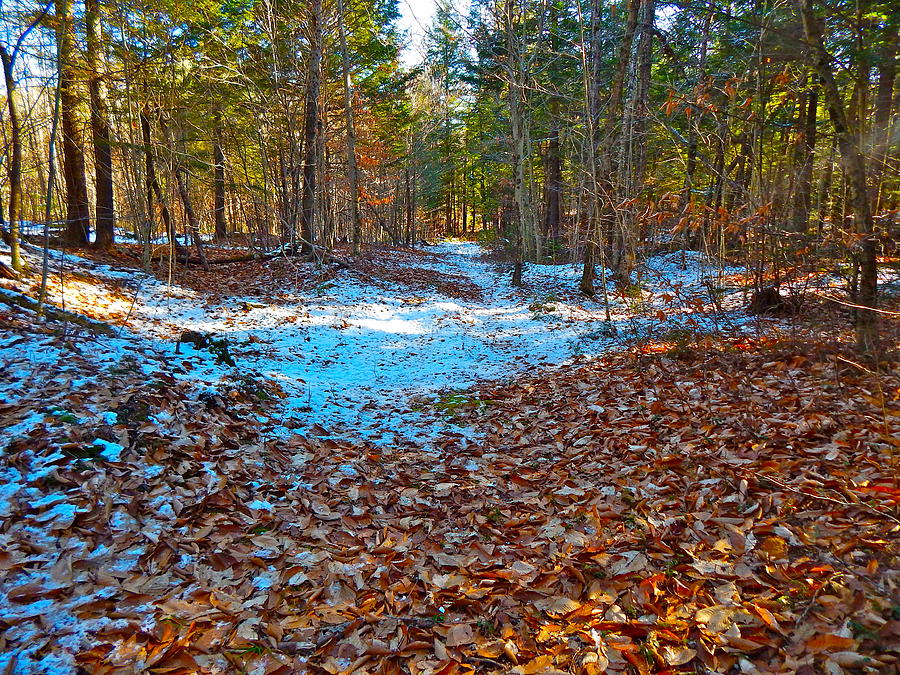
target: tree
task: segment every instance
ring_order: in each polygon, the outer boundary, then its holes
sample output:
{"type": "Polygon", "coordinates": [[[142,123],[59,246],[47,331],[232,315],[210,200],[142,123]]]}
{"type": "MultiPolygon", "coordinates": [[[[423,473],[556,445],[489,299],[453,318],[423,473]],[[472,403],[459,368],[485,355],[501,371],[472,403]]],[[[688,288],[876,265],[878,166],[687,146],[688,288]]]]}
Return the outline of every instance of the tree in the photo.
{"type": "Polygon", "coordinates": [[[82,99],[77,84],[77,55],[71,0],[55,0],[56,12],[56,22],[63,149],[63,172],[65,181],[67,209],[66,214],[65,240],[70,245],[78,247],[88,244],[90,224],[90,209],[85,172],[84,142],[78,117],[82,99]]]}
{"type": "Polygon", "coordinates": [[[317,197],[316,190],[319,159],[318,133],[320,124],[320,105],[321,67],[323,43],[322,22],[322,0],[310,0],[309,16],[310,50],[307,80],[307,91],[305,107],[304,134],[303,187],[301,209],[301,227],[302,249],[306,252],[313,252],[316,241],[317,197]]]}
{"type": "Polygon", "coordinates": [[[228,238],[228,226],[226,214],[225,163],[226,159],[223,147],[221,123],[221,115],[217,110],[214,116],[213,144],[214,182],[214,214],[215,222],[214,227],[215,239],[220,241],[228,238]]]}
{"type": "Polygon", "coordinates": [[[113,176],[112,140],[109,119],[107,87],[105,80],[106,74],[105,43],[103,38],[101,6],[99,0],[85,0],[85,16],[87,40],[87,61],[89,76],[90,116],[94,151],[96,226],[96,246],[104,251],[113,247],[115,233],[115,212],[113,176]]]}
{"type": "Polygon", "coordinates": [[[857,343],[860,350],[867,353],[876,353],[878,348],[878,332],[877,313],[871,310],[877,308],[877,244],[867,182],[866,163],[860,146],[858,131],[851,126],[832,68],[833,58],[824,46],[822,29],[813,7],[813,0],[796,0],[808,45],[811,65],[821,81],[825,102],[835,133],[842,160],[843,168],[850,187],[856,230],[860,237],[860,275],[859,288],[856,300],[861,306],[856,316],[857,343]]]}
{"type": "Polygon", "coordinates": [[[18,104],[18,85],[15,72],[16,62],[24,43],[28,36],[43,19],[51,4],[47,2],[34,18],[17,37],[12,47],[0,41],[0,63],[2,63],[11,135],[10,143],[11,149],[11,157],[8,164],[9,191],[8,210],[10,228],[8,234],[0,221],[3,238],[11,250],[11,264],[14,271],[19,272],[24,268],[19,244],[20,234],[19,228],[22,174],[22,126],[21,115],[18,104]]]}
{"type": "Polygon", "coordinates": [[[351,229],[354,255],[358,255],[360,251],[361,239],[361,225],[359,213],[359,202],[358,171],[356,149],[356,135],[353,114],[353,106],[349,57],[346,34],[344,5],[342,0],[338,0],[338,21],[340,40],[346,138],[347,171],[350,193],[349,197],[351,216],[351,229]]]}

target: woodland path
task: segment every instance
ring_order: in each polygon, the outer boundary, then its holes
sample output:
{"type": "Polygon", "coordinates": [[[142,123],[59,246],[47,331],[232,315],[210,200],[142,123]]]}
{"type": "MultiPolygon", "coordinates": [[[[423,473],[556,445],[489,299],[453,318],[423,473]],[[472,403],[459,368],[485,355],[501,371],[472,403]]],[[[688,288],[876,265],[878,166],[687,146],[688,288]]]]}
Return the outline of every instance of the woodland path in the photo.
{"type": "MultiPolygon", "coordinates": [[[[443,243],[398,264],[399,283],[376,283],[354,276],[338,277],[303,293],[284,296],[274,305],[249,304],[240,297],[205,307],[200,315],[190,294],[171,293],[158,286],[136,307],[137,328],[155,333],[197,329],[227,336],[237,363],[278,381],[289,393],[284,413],[334,432],[389,440],[412,433],[419,439],[427,427],[438,430],[421,411],[424,399],[436,400],[441,394],[467,388],[479,380],[497,379],[538,366],[562,362],[577,352],[579,338],[602,320],[598,307],[588,311],[574,304],[558,305],[544,302],[548,294],[514,289],[497,265],[480,259],[482,249],[474,243],[443,243]]],[[[555,266],[546,286],[571,285],[579,270],[571,266],[555,266]]]]}
{"type": "MultiPolygon", "coordinates": [[[[57,288],[50,301],[124,327],[122,339],[97,338],[89,347],[101,361],[138,351],[137,361],[144,361],[146,352],[170,365],[175,377],[211,391],[236,373],[209,352],[184,345],[176,353],[175,342],[184,331],[199,331],[227,339],[239,376],[277,382],[285,392],[276,437],[299,430],[389,444],[401,439],[429,443],[448,427],[442,404],[458,402],[462,392],[479,382],[505,380],[582,356],[596,356],[619,350],[637,338],[649,338],[673,329],[716,330],[745,321],[739,292],[733,290],[722,300],[726,313],[709,306],[707,283],[721,272],[697,254],[664,254],[649,258],[643,266],[640,297],[627,297],[610,288],[612,322],[606,322],[602,303],[577,294],[580,264],[526,265],[524,288],[513,288],[507,266],[484,258],[484,249],[474,242],[449,241],[415,250],[375,251],[355,261],[350,269],[314,269],[285,258],[239,266],[217,266],[203,282],[201,269],[168,282],[134,269],[109,266],[70,256],[64,299],[57,288]]],[[[43,346],[30,350],[22,344],[33,369],[52,356],[43,346]]]]}
{"type": "MultiPolygon", "coordinates": [[[[445,423],[434,424],[433,404],[480,381],[502,379],[566,361],[579,354],[601,354],[642,333],[652,332],[660,320],[636,316],[633,299],[616,298],[612,327],[605,321],[602,305],[576,294],[580,265],[530,265],[526,272],[528,284],[523,290],[512,287],[503,266],[482,259],[483,248],[472,242],[445,242],[418,252],[394,257],[379,270],[380,280],[345,272],[305,292],[282,294],[273,302],[234,297],[198,308],[195,295],[156,285],[137,303],[134,329],[168,337],[183,330],[200,330],[227,336],[238,365],[279,382],[289,394],[283,408],[293,427],[317,425],[333,433],[389,442],[412,435],[419,441],[440,432],[445,423]]],[[[676,270],[662,257],[650,267],[666,272],[646,281],[648,307],[663,292],[696,286],[698,275],[709,274],[710,269],[676,270]]],[[[210,369],[209,358],[191,367],[210,369]]]]}

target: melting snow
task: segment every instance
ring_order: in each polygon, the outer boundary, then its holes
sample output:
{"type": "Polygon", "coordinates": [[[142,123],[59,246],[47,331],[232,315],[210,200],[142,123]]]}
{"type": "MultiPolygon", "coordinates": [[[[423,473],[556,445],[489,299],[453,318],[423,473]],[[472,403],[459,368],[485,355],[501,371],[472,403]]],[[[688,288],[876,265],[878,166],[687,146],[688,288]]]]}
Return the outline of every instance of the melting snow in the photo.
{"type": "MultiPolygon", "coordinates": [[[[531,291],[512,288],[508,274],[482,259],[479,245],[465,242],[435,245],[414,264],[446,278],[462,278],[482,291],[479,299],[450,298],[434,291],[424,298],[401,284],[367,285],[343,271],[334,281],[263,307],[239,297],[211,303],[192,290],[168,286],[137,271],[124,271],[84,261],[96,274],[133,283],[137,297],[129,325],[132,335],[175,366],[177,376],[211,388],[229,372],[206,351],[183,348],[176,356],[173,336],[187,329],[209,332],[226,338],[242,372],[250,370],[279,382],[289,395],[284,401],[284,427],[274,427],[273,434],[287,434],[317,425],[334,434],[359,436],[387,444],[401,438],[429,439],[449,424],[432,410],[442,392],[465,389],[481,380],[502,379],[543,366],[563,363],[576,356],[602,354],[637,336],[684,323],[699,329],[719,328],[747,320],[734,311],[741,302],[736,288],[719,301],[726,311],[698,314],[683,303],[664,304],[663,293],[684,300],[709,298],[709,286],[735,270],[719,270],[700,254],[670,254],[651,258],[641,269],[642,298],[613,297],[609,324],[599,301],[557,302],[554,293],[572,294],[581,272],[580,265],[527,265],[525,276],[531,291]]],[[[135,348],[126,331],[122,340],[106,339],[98,353],[135,348]]],[[[169,421],[163,411],[150,418],[161,425],[169,421]]],[[[114,424],[114,416],[103,412],[106,423],[114,424]]],[[[117,456],[108,446],[103,456],[117,456]]],[[[101,359],[116,360],[108,353],[101,359]]]]}
{"type": "Polygon", "coordinates": [[[94,446],[102,448],[100,455],[110,461],[116,462],[120,461],[122,452],[124,451],[124,447],[117,443],[111,442],[98,438],[93,441],[94,446]]]}
{"type": "MultiPolygon", "coordinates": [[[[227,339],[241,375],[250,372],[278,382],[289,395],[282,402],[284,416],[270,431],[277,436],[312,430],[388,444],[407,437],[426,443],[453,423],[434,409],[443,393],[467,389],[482,380],[496,380],[616,349],[635,337],[652,335],[678,325],[700,330],[734,326],[748,320],[739,310],[741,289],[729,289],[718,298],[721,310],[698,312],[686,303],[698,299],[711,308],[711,288],[737,269],[720,269],[699,253],[675,253],[652,257],[640,269],[641,298],[627,298],[611,292],[611,322],[606,322],[602,302],[587,299],[557,300],[557,294],[574,299],[581,265],[526,265],[527,290],[511,287],[508,271],[484,260],[477,243],[451,242],[431,247],[412,264],[446,279],[461,279],[480,291],[480,296],[450,297],[437,292],[417,293],[402,284],[366,284],[346,270],[324,285],[281,298],[279,303],[262,306],[239,297],[213,301],[190,289],[170,286],[139,271],[114,268],[69,256],[68,260],[102,278],[132,287],[122,298],[103,298],[106,305],[126,304],[131,319],[119,338],[104,337],[83,346],[101,367],[113,367],[128,359],[145,373],[164,370],[214,395],[232,371],[207,352],[184,345],[176,355],[174,337],[186,330],[205,331],[227,339]]],[[[0,358],[11,357],[12,368],[26,375],[62,358],[61,348],[39,337],[24,343],[0,338],[0,358]]],[[[36,413],[6,431],[24,435],[42,422],[45,416],[36,413]]],[[[104,459],[119,461],[122,447],[99,439],[104,459]]],[[[166,411],[157,411],[149,420],[164,427],[176,423],[166,411]]],[[[116,413],[102,410],[95,413],[108,425],[118,424],[116,413]]],[[[0,492],[0,510],[9,492],[0,492]]]]}

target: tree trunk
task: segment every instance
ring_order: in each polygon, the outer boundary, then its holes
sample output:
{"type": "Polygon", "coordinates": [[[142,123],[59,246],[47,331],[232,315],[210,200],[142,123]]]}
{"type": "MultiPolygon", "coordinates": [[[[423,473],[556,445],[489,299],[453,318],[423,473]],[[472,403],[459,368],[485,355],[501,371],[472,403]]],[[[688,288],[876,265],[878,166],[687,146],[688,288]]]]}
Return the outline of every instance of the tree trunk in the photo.
{"type": "Polygon", "coordinates": [[[681,215],[683,219],[690,215],[693,201],[693,194],[697,164],[698,143],[701,124],[704,116],[699,101],[706,91],[706,66],[708,51],[709,37],[713,15],[712,10],[705,15],[697,71],[697,78],[691,110],[692,114],[689,121],[689,134],[687,146],[687,155],[681,215]]]}
{"type": "MultiPolygon", "coordinates": [[[[145,167],[146,195],[148,215],[152,223],[154,210],[154,199],[159,201],[162,218],[169,242],[173,245],[176,251],[180,251],[181,247],[177,240],[176,234],[169,210],[162,194],[156,174],[148,109],[145,105],[139,114],[145,155],[145,167]]],[[[152,226],[148,231],[152,232],[152,226]]]]}
{"type": "MultiPolygon", "coordinates": [[[[857,233],[862,236],[860,259],[860,278],[856,302],[864,307],[877,308],[877,244],[868,192],[865,161],[860,147],[858,133],[850,127],[848,117],[831,66],[833,58],[825,49],[820,24],[813,11],[812,0],[796,0],[799,9],[810,50],[810,60],[822,83],[824,98],[834,130],[841,156],[844,174],[849,183],[857,233]]],[[[866,353],[873,353],[878,351],[878,335],[877,312],[863,310],[857,310],[856,323],[857,343],[860,350],[866,353]]]]}
{"type": "Polygon", "coordinates": [[[465,162],[461,170],[460,200],[461,210],[461,234],[465,237],[467,233],[468,217],[468,212],[467,189],[468,179],[465,162]]]}
{"type": "MultiPolygon", "coordinates": [[[[649,93],[652,58],[652,45],[655,10],[655,0],[640,0],[638,11],[638,22],[635,28],[634,38],[637,44],[633,54],[629,54],[625,89],[628,95],[626,100],[620,137],[619,158],[616,173],[618,186],[621,191],[620,200],[632,205],[642,191],[646,165],[646,146],[649,115],[649,93]]],[[[636,222],[636,206],[630,205],[620,209],[617,219],[619,225],[617,233],[618,244],[613,251],[612,265],[618,278],[627,283],[633,263],[633,256],[636,222]]]]}
{"type": "Polygon", "coordinates": [[[102,250],[110,250],[114,244],[115,211],[113,181],[113,165],[108,107],[108,99],[105,80],[106,66],[102,29],[102,18],[99,0],[85,0],[85,17],[87,33],[87,56],[90,78],[89,82],[91,130],[94,148],[95,168],[96,246],[102,250]]]}
{"type": "Polygon", "coordinates": [[[554,243],[554,252],[559,241],[560,235],[561,202],[562,184],[562,156],[560,146],[560,138],[559,107],[555,100],[551,108],[551,127],[547,155],[547,196],[545,222],[545,232],[550,241],[554,243]]]}
{"type": "Polygon", "coordinates": [[[188,187],[185,178],[186,170],[180,166],[176,165],[174,173],[179,194],[184,209],[192,239],[194,243],[198,258],[205,269],[209,269],[208,263],[205,254],[200,235],[200,227],[190,199],[188,187]]]}
{"type": "Polygon", "coordinates": [[[526,170],[527,154],[525,96],[526,76],[524,72],[524,56],[521,52],[517,30],[517,20],[514,4],[515,0],[506,0],[504,13],[507,53],[508,100],[511,129],[511,162],[516,221],[513,246],[514,250],[514,265],[512,279],[512,285],[521,286],[524,260],[524,238],[526,230],[530,230],[529,219],[533,216],[526,170]]]}
{"type": "Polygon", "coordinates": [[[359,255],[361,242],[361,224],[359,214],[358,170],[356,152],[356,135],[353,114],[353,107],[349,58],[346,36],[345,19],[345,13],[343,0],[338,0],[338,23],[342,56],[342,71],[347,152],[347,169],[350,194],[349,198],[351,215],[352,249],[354,255],[359,255]]]}
{"type": "Polygon", "coordinates": [[[13,55],[8,52],[4,46],[0,44],[0,58],[3,66],[11,133],[11,154],[8,171],[9,185],[9,195],[8,208],[10,228],[8,245],[11,249],[11,262],[14,272],[22,271],[23,265],[19,243],[20,236],[19,221],[20,217],[22,149],[21,140],[21,127],[17,99],[17,85],[13,71],[14,63],[13,55]]]}
{"type": "Polygon", "coordinates": [[[794,232],[805,232],[808,224],[811,201],[812,175],[817,132],[816,121],[818,106],[818,89],[814,86],[809,89],[806,102],[805,117],[803,121],[803,126],[797,148],[797,154],[795,163],[796,179],[791,225],[794,232]]]}
{"type": "Polygon", "coordinates": [[[305,106],[303,179],[301,209],[301,224],[302,250],[307,253],[313,251],[316,243],[316,222],[317,212],[316,187],[319,159],[318,129],[320,121],[320,110],[321,63],[323,46],[322,25],[322,0],[310,0],[310,52],[305,106]]]}
{"type": "Polygon", "coordinates": [[[63,170],[67,192],[67,220],[64,238],[69,245],[77,247],[87,245],[89,237],[90,213],[85,170],[84,144],[78,119],[79,92],[77,88],[75,59],[76,53],[72,9],[72,0],[56,0],[57,44],[59,63],[59,79],[63,141],[63,170]]]}
{"type": "Polygon", "coordinates": [[[215,126],[213,134],[214,184],[214,236],[217,242],[228,238],[228,227],[226,215],[225,172],[225,156],[223,147],[220,115],[218,110],[215,115],[215,126]]]}
{"type": "MultiPolygon", "coordinates": [[[[607,240],[615,229],[615,210],[619,202],[621,187],[617,178],[617,165],[615,155],[622,132],[620,125],[624,95],[624,86],[639,16],[640,0],[629,0],[628,12],[625,31],[619,51],[616,69],[610,92],[606,116],[602,130],[599,129],[600,90],[601,66],[603,58],[599,24],[601,0],[594,0],[592,12],[592,57],[591,108],[596,118],[595,131],[598,135],[595,144],[596,178],[594,188],[597,212],[595,230],[589,237],[607,240]]],[[[598,245],[589,241],[586,250],[585,264],[579,290],[588,295],[593,295],[593,265],[597,256],[588,248],[598,245]]]]}
{"type": "Polygon", "coordinates": [[[878,78],[875,99],[874,122],[874,138],[875,144],[873,173],[876,177],[875,188],[876,196],[874,200],[876,214],[881,212],[885,187],[885,182],[892,182],[890,176],[897,177],[898,169],[896,154],[892,159],[890,151],[892,138],[891,120],[892,100],[896,79],[898,43],[898,25],[890,20],[885,22],[881,51],[878,56],[878,78]]]}
{"type": "Polygon", "coordinates": [[[405,204],[406,226],[406,242],[408,246],[414,246],[413,222],[412,211],[411,190],[410,169],[408,165],[404,167],[405,196],[404,199],[405,204]]]}

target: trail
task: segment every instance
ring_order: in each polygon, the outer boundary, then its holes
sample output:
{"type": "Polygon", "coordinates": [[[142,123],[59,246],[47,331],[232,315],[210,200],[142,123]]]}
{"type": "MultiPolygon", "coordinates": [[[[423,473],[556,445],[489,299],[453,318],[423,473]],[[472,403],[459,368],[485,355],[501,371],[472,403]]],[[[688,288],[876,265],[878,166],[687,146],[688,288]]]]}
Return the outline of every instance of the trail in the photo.
{"type": "MultiPolygon", "coordinates": [[[[389,279],[370,278],[356,270],[342,270],[334,278],[304,290],[281,288],[273,280],[270,297],[233,296],[214,298],[189,288],[167,284],[139,271],[115,269],[74,258],[73,265],[100,278],[126,284],[127,292],[120,297],[100,297],[103,291],[82,283],[80,302],[89,307],[102,302],[112,313],[127,318],[126,342],[106,345],[110,350],[141,346],[169,364],[175,376],[213,389],[232,370],[218,362],[210,352],[183,345],[177,354],[174,343],[183,331],[202,331],[226,339],[240,374],[278,382],[286,393],[281,424],[271,433],[285,437],[299,430],[386,444],[407,440],[426,444],[446,430],[448,423],[440,411],[441,401],[482,381],[506,380],[581,357],[607,354],[638,338],[645,338],[679,327],[690,330],[714,330],[741,322],[739,293],[732,289],[727,316],[709,305],[705,284],[720,272],[696,254],[683,269],[679,255],[651,257],[642,270],[641,295],[633,298],[613,293],[612,322],[607,323],[601,302],[580,297],[575,290],[582,270],[579,265],[526,265],[526,288],[513,288],[507,269],[483,258],[483,248],[472,242],[443,242],[418,252],[395,253],[376,260],[389,279]]],[[[69,303],[78,310],[78,280],[69,281],[69,303]]]]}
{"type": "MultiPolygon", "coordinates": [[[[440,433],[447,424],[432,412],[437,400],[481,381],[504,379],[584,355],[600,355],[638,336],[652,334],[662,322],[651,316],[639,316],[675,286],[692,295],[715,270],[710,266],[696,265],[690,270],[677,270],[665,261],[654,261],[666,271],[659,279],[645,278],[646,297],[639,309],[634,299],[616,298],[612,325],[605,323],[603,308],[597,301],[571,297],[581,272],[578,265],[528,265],[528,288],[514,289],[505,270],[482,258],[483,249],[471,242],[447,242],[426,248],[425,254],[398,263],[407,270],[434,272],[444,283],[423,293],[401,283],[373,284],[346,272],[312,292],[290,294],[271,306],[236,297],[218,305],[198,307],[194,297],[153,286],[136,309],[135,330],[158,334],[198,329],[227,337],[238,363],[280,383],[290,395],[285,401],[285,418],[292,428],[316,425],[337,436],[364,437],[371,441],[389,443],[402,438],[428,439],[440,433]]],[[[209,361],[191,366],[213,377],[209,361]]]]}

